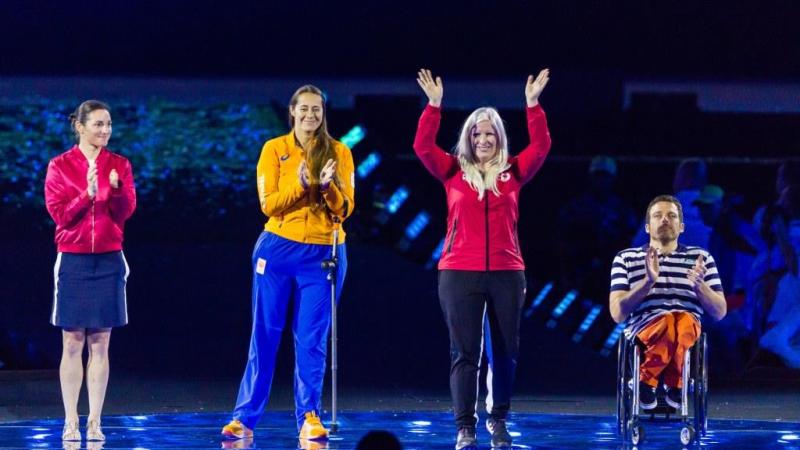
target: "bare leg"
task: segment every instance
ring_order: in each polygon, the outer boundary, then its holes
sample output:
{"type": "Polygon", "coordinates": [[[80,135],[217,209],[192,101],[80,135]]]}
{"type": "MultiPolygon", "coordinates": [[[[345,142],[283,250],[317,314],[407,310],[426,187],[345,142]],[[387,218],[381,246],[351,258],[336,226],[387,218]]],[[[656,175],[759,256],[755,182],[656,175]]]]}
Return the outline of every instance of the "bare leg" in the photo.
{"type": "Polygon", "coordinates": [[[86,336],[85,329],[62,329],[63,344],[62,357],[60,365],[60,379],[62,395],[65,411],[65,421],[69,423],[78,423],[78,414],[77,405],[83,377],[83,371],[82,354],[86,336]]]}
{"type": "Polygon", "coordinates": [[[87,338],[89,349],[89,359],[87,365],[87,385],[90,409],[88,421],[100,421],[109,375],[109,367],[108,350],[110,341],[111,329],[107,328],[104,329],[95,329],[89,330],[87,338]]]}

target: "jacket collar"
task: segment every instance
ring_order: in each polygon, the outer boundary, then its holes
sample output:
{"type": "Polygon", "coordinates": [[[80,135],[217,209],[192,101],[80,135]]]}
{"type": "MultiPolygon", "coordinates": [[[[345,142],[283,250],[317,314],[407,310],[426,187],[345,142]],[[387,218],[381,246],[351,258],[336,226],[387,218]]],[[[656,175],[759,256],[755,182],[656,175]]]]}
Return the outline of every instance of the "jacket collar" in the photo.
{"type": "MultiPolygon", "coordinates": [[[[78,144],[75,144],[69,151],[71,156],[79,161],[85,161],[88,166],[88,161],[79,148],[78,144]]],[[[107,158],[108,151],[106,147],[102,147],[95,161],[103,161],[107,158]]]]}

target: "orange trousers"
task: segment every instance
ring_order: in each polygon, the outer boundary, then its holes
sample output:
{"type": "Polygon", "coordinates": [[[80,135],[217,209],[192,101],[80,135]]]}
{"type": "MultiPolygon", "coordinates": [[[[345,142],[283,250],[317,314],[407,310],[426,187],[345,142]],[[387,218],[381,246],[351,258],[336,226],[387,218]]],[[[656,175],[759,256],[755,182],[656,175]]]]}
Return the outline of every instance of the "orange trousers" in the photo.
{"type": "Polygon", "coordinates": [[[669,388],[682,388],[682,381],[683,359],[687,350],[693,346],[700,334],[701,327],[699,323],[691,313],[681,311],[667,314],[656,318],[637,334],[637,338],[642,342],[645,348],[643,360],[640,364],[640,381],[656,388],[661,375],[663,383],[669,388]]]}

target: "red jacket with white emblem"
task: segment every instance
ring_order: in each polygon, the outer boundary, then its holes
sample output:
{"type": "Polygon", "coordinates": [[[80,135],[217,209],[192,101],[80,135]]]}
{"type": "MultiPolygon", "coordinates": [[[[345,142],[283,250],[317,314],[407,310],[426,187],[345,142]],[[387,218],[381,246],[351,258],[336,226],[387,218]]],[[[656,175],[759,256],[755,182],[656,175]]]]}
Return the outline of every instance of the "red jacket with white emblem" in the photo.
{"type": "Polygon", "coordinates": [[[136,208],[136,197],[131,164],[127,159],[102,148],[95,161],[97,168],[97,192],[93,200],[87,194],[88,183],[86,175],[90,164],[77,145],[54,158],[49,162],[45,183],[45,201],[47,209],[56,224],[55,241],[59,252],[80,253],[102,253],[121,250],[125,222],[136,208]],[[114,188],[110,185],[109,176],[112,169],[117,171],[119,178],[118,188],[114,188]]]}
{"type": "Polygon", "coordinates": [[[499,175],[498,186],[499,196],[487,189],[482,200],[478,200],[478,194],[467,182],[456,157],[446,152],[435,144],[441,117],[441,109],[427,104],[420,118],[414,144],[415,152],[429,172],[444,184],[448,206],[448,218],[447,233],[438,266],[439,270],[467,270],[476,271],[525,270],[517,234],[519,190],[532,178],[542,165],[550,149],[551,141],[544,111],[540,105],[526,109],[527,123],[530,143],[520,154],[509,158],[509,168],[499,175]]]}

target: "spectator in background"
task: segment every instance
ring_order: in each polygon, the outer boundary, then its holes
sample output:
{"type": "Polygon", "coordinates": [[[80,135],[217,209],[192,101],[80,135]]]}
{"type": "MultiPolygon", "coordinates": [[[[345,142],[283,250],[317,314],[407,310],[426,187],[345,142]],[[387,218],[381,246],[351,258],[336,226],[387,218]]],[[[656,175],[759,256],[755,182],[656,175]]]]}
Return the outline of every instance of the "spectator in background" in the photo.
{"type": "Polygon", "coordinates": [[[622,198],[615,194],[613,189],[617,173],[616,160],[607,156],[597,156],[591,160],[588,171],[589,177],[585,192],[570,201],[560,209],[557,220],[559,261],[561,282],[566,287],[600,295],[604,295],[607,285],[606,273],[610,272],[610,263],[619,248],[627,245],[639,222],[631,207],[622,198]]]}
{"type": "Polygon", "coordinates": [[[743,343],[749,331],[739,312],[745,300],[744,294],[748,273],[758,249],[763,246],[757,233],[750,223],[735,213],[728,202],[724,192],[718,185],[706,185],[694,201],[694,205],[698,208],[703,223],[711,229],[708,251],[715,256],[727,304],[728,315],[720,321],[708,324],[709,338],[715,351],[711,353],[711,364],[722,372],[731,373],[743,369],[746,353],[743,343]]]}
{"type": "MultiPolygon", "coordinates": [[[[789,185],[784,189],[773,213],[768,213],[765,217],[769,219],[769,239],[773,245],[769,245],[769,250],[765,257],[759,258],[753,266],[754,275],[763,279],[774,279],[774,286],[767,286],[761,290],[767,302],[771,302],[765,326],[765,331],[759,342],[761,347],[779,355],[786,365],[792,368],[800,368],[800,345],[797,338],[800,330],[800,278],[798,278],[798,261],[800,257],[800,185],[789,185]]],[[[769,281],[761,283],[766,285],[769,281]]]]}
{"type": "MultiPolygon", "coordinates": [[[[753,227],[758,231],[764,246],[756,257],[749,275],[747,288],[748,308],[743,314],[747,323],[751,325],[751,334],[757,338],[763,333],[764,320],[771,307],[774,300],[778,281],[783,275],[787,259],[791,260],[788,242],[786,233],[781,230],[785,227],[784,210],[779,202],[762,205],[756,212],[753,219],[753,227]]],[[[778,167],[775,184],[776,198],[780,198],[783,192],[791,185],[800,185],[800,162],[785,162],[778,167]]]]}
{"type": "MultiPolygon", "coordinates": [[[[800,184],[800,162],[785,162],[780,165],[777,170],[775,184],[775,191],[776,199],[780,198],[785,189],[792,185],[796,185],[800,184]]],[[[769,224],[766,224],[766,230],[763,226],[765,221],[765,215],[774,214],[778,207],[770,202],[759,207],[753,218],[754,227],[761,232],[762,236],[769,236],[769,224]]]]}
{"type": "MultiPolygon", "coordinates": [[[[698,209],[693,204],[694,200],[699,197],[702,189],[707,183],[707,167],[705,161],[694,158],[682,160],[676,169],[673,181],[673,189],[674,195],[684,207],[683,218],[686,230],[680,240],[685,244],[707,248],[711,231],[709,227],[702,222],[698,209]]],[[[641,246],[648,242],[649,238],[641,226],[639,232],[632,242],[634,246],[641,246]]]]}
{"type": "Polygon", "coordinates": [[[728,275],[722,276],[722,282],[729,301],[732,294],[743,291],[746,284],[746,276],[752,263],[752,259],[757,253],[763,244],[761,239],[754,227],[734,211],[723,189],[715,185],[706,185],[692,204],[698,208],[702,222],[711,229],[708,248],[716,257],[721,272],[728,275]],[[745,254],[745,259],[739,256],[745,254]]]}

